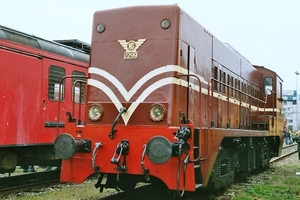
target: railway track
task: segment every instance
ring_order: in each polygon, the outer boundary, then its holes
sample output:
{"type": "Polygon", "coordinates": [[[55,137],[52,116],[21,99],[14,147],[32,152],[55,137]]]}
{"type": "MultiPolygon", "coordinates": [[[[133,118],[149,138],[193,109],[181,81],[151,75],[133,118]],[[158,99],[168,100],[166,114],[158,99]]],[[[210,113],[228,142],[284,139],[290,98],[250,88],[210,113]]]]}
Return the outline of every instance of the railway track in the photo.
{"type": "Polygon", "coordinates": [[[273,162],[277,162],[295,153],[297,153],[297,144],[291,144],[293,145],[289,145],[283,146],[282,151],[282,153],[280,157],[276,157],[271,159],[270,163],[272,164],[273,162]]]}
{"type": "Polygon", "coordinates": [[[53,170],[49,171],[46,171],[17,175],[5,177],[0,178],[0,197],[8,194],[13,193],[20,192],[35,188],[47,187],[47,186],[60,183],[59,182],[60,170],[53,170]]]}

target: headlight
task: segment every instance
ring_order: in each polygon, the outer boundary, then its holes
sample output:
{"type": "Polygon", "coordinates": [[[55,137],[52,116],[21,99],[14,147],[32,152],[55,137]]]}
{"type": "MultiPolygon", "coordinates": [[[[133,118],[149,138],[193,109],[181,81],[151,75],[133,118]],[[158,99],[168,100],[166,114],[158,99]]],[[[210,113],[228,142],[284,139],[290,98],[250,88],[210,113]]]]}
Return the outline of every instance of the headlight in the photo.
{"type": "Polygon", "coordinates": [[[150,111],[149,115],[151,119],[151,120],[156,121],[161,121],[163,120],[165,116],[166,110],[164,106],[159,104],[154,104],[150,107],[150,111]]]}
{"type": "Polygon", "coordinates": [[[88,115],[90,119],[90,120],[95,121],[97,121],[101,119],[103,115],[104,110],[102,106],[100,105],[93,105],[89,108],[88,115]]]}

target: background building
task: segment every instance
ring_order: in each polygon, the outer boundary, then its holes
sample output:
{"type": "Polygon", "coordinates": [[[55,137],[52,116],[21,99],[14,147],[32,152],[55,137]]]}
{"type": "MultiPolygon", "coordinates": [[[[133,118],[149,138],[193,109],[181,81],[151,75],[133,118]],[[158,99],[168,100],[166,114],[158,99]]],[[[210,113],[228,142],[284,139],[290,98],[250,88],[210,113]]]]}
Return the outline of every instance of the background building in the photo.
{"type": "Polygon", "coordinates": [[[283,105],[283,111],[284,117],[287,123],[287,126],[288,130],[295,131],[299,129],[300,127],[298,116],[299,118],[298,113],[299,108],[298,107],[299,96],[297,99],[297,90],[284,90],[283,93],[283,100],[284,98],[283,105]]]}

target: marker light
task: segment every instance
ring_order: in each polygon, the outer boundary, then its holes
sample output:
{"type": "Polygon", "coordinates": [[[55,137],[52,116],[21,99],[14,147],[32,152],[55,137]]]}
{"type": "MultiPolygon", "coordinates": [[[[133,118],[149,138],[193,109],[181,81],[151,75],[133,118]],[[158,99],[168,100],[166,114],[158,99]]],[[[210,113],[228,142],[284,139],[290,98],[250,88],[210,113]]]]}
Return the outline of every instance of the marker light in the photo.
{"type": "Polygon", "coordinates": [[[164,29],[168,29],[171,25],[171,23],[168,19],[164,19],[161,23],[161,27],[164,29]]]}
{"type": "Polygon", "coordinates": [[[162,105],[158,104],[154,104],[150,107],[150,111],[149,115],[151,119],[151,120],[156,121],[162,121],[164,118],[166,111],[165,107],[162,105]]]}
{"type": "Polygon", "coordinates": [[[104,111],[103,107],[99,105],[92,105],[89,109],[88,114],[88,118],[89,116],[90,120],[95,121],[97,121],[101,119],[103,115],[104,111]]]}
{"type": "Polygon", "coordinates": [[[97,25],[97,32],[102,33],[105,31],[105,25],[101,23],[97,25]]]}

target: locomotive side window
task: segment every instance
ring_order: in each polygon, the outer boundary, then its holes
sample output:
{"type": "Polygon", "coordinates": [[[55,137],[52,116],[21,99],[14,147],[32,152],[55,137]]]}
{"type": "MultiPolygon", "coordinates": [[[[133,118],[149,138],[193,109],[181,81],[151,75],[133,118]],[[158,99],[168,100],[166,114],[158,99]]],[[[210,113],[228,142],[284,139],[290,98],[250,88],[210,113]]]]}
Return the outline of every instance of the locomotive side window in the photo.
{"type": "Polygon", "coordinates": [[[234,84],[233,80],[234,80],[232,76],[231,77],[231,82],[230,80],[231,90],[231,96],[234,97],[234,89],[233,91],[234,85],[232,84],[234,84]]]}
{"type": "Polygon", "coordinates": [[[255,89],[251,86],[250,85],[251,95],[252,96],[250,99],[251,102],[252,100],[252,97],[256,97],[255,96],[255,89]]]}
{"type": "Polygon", "coordinates": [[[222,81],[222,71],[220,68],[219,73],[219,85],[218,83],[219,87],[218,85],[218,91],[221,92],[222,92],[222,83],[221,85],[222,81]]]}
{"type": "Polygon", "coordinates": [[[236,95],[238,94],[237,87],[237,81],[235,77],[234,82],[235,94],[234,92],[235,98],[239,97],[236,95]]]}
{"type": "Polygon", "coordinates": [[[273,87],[273,78],[271,77],[265,77],[264,80],[264,86],[265,94],[267,95],[271,95],[273,87]]]}
{"type": "MultiPolygon", "coordinates": [[[[85,99],[85,83],[79,82],[82,81],[85,81],[85,78],[72,78],[72,88],[74,84],[74,82],[75,84],[75,92],[74,94],[72,90],[72,102],[73,100],[73,95],[75,95],[75,103],[79,103],[79,96],[81,96],[81,103],[84,103],[85,99]],[[75,81],[78,81],[77,82],[75,83],[75,81]],[[80,80],[81,81],[79,81],[76,80],[80,80]]],[[[72,75],[81,76],[86,76],[86,74],[82,72],[77,71],[73,71],[72,74],[72,75]]]]}
{"type": "MultiPolygon", "coordinates": [[[[65,75],[66,73],[64,68],[55,66],[50,66],[49,69],[49,74],[48,93],[48,97],[49,99],[54,101],[58,101],[59,95],[59,85],[61,80],[65,75]]],[[[60,98],[60,100],[64,100],[65,94],[65,81],[63,81],[60,91],[61,91],[60,98]]]]}
{"type": "Polygon", "coordinates": [[[240,82],[241,81],[237,80],[237,87],[236,87],[238,91],[237,95],[237,99],[238,98],[242,97],[239,95],[241,95],[240,88],[241,90],[240,82]]]}
{"type": "Polygon", "coordinates": [[[246,101],[246,91],[247,93],[246,88],[246,83],[242,83],[242,88],[243,96],[243,100],[246,101]]]}
{"type": "MultiPolygon", "coordinates": [[[[230,76],[231,75],[227,74],[227,85],[230,86],[230,82],[231,78],[230,80],[230,76]]],[[[228,90],[228,97],[230,94],[230,90],[229,89],[227,90],[226,88],[226,94],[228,90]]],[[[230,88],[230,87],[229,86],[229,88],[230,88]]]]}
{"type": "MultiPolygon", "coordinates": [[[[218,78],[218,68],[216,67],[214,67],[214,79],[217,80],[218,78]]],[[[217,81],[214,81],[214,90],[217,91],[218,85],[217,81]]]]}
{"type": "Polygon", "coordinates": [[[226,79],[226,73],[225,72],[221,73],[223,74],[222,81],[223,85],[222,83],[223,87],[222,85],[222,91],[225,95],[226,93],[226,85],[225,87],[226,79]]]}

